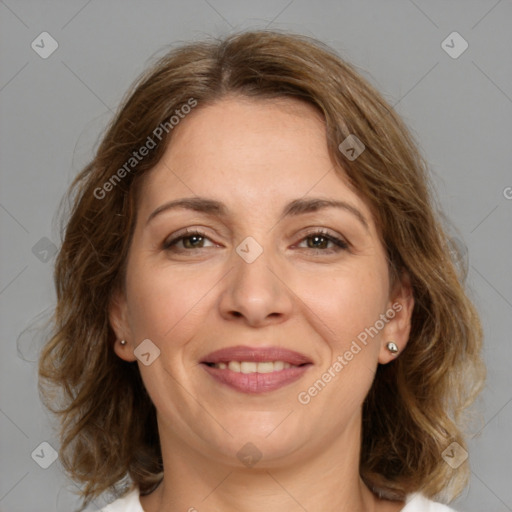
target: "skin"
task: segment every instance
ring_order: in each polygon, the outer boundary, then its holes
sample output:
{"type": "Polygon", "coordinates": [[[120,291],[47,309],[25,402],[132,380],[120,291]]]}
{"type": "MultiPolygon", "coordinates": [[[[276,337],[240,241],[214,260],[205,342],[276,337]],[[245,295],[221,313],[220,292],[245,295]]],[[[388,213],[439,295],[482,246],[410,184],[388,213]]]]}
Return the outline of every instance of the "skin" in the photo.
{"type": "Polygon", "coordinates": [[[257,100],[231,96],[197,109],[180,122],[162,159],[144,181],[127,265],[126,292],[117,294],[110,308],[110,321],[118,338],[114,350],[125,361],[137,361],[145,385],[156,407],[166,477],[156,490],[140,499],[145,512],[193,510],[256,511],[399,511],[405,503],[382,500],[363,484],[358,471],[363,402],[370,388],[378,364],[388,364],[394,357],[385,346],[392,339],[402,351],[408,341],[413,300],[408,278],[391,287],[385,253],[369,209],[329,158],[323,120],[313,107],[292,99],[257,100]],[[301,379],[278,390],[258,395],[243,394],[215,381],[198,362],[213,350],[236,345],[285,347],[307,355],[314,362],[301,379]],[[333,379],[306,406],[298,402],[297,395],[306,390],[349,348],[353,340],[397,302],[403,307],[333,379]],[[284,218],[280,210],[293,199],[314,198],[343,200],[359,210],[368,224],[367,229],[352,212],[336,207],[284,218]],[[196,196],[222,201],[228,212],[226,218],[181,208],[163,212],[146,222],[156,208],[171,200],[196,196]],[[147,367],[134,356],[134,349],[146,338],[159,348],[161,354],[147,367]],[[234,250],[249,235],[264,249],[254,262],[248,263],[234,250]],[[263,456],[251,469],[242,464],[236,453],[250,441],[263,456]],[[205,238],[188,238],[165,250],[162,244],[186,228],[201,230],[205,238]],[[349,243],[348,249],[334,250],[335,244],[312,236],[319,228],[349,243]]]}

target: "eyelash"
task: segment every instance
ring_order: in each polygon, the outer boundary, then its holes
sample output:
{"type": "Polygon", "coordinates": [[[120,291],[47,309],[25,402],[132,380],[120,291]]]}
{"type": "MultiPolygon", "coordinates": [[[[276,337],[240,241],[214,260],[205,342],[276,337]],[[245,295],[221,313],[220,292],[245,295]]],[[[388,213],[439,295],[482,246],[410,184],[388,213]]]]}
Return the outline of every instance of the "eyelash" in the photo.
{"type": "MultiPolygon", "coordinates": [[[[327,241],[333,243],[336,247],[328,249],[311,248],[312,251],[319,251],[325,253],[331,253],[349,249],[349,244],[343,240],[330,234],[326,231],[319,229],[308,234],[300,240],[300,242],[316,236],[327,239],[327,241]]],[[[167,251],[171,251],[177,244],[185,239],[196,236],[210,240],[209,237],[204,233],[198,230],[185,231],[185,233],[173,238],[164,241],[162,248],[167,251]]],[[[181,251],[192,251],[193,249],[182,248],[181,251]]],[[[202,249],[200,246],[198,249],[202,249]]]]}

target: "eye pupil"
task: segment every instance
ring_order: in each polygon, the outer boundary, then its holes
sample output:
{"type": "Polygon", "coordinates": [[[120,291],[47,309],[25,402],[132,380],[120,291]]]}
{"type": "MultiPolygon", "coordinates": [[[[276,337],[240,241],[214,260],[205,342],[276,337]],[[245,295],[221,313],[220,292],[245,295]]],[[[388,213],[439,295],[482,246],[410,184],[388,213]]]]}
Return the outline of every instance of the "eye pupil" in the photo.
{"type": "Polygon", "coordinates": [[[308,244],[309,246],[310,247],[315,248],[319,248],[320,247],[325,248],[328,241],[326,237],[322,236],[315,235],[310,237],[309,236],[309,240],[313,242],[312,244],[308,244]]]}
{"type": "Polygon", "coordinates": [[[198,247],[198,243],[197,245],[196,242],[202,242],[203,238],[202,236],[196,235],[192,235],[183,239],[184,246],[188,248],[191,248],[198,247]]]}

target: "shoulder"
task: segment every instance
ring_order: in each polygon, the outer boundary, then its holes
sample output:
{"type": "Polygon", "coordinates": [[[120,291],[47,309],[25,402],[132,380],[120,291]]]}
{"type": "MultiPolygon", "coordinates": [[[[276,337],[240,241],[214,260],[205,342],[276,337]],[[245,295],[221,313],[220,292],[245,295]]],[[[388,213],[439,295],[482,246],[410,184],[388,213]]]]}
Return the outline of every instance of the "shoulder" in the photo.
{"type": "Polygon", "coordinates": [[[97,512],[144,512],[139,499],[139,492],[138,488],[134,488],[127,493],[127,494],[106,506],[97,512]]]}
{"type": "Polygon", "coordinates": [[[457,512],[453,509],[446,505],[432,501],[420,493],[413,493],[408,495],[406,499],[406,503],[405,507],[400,512],[457,512]]]}
{"type": "MultiPolygon", "coordinates": [[[[455,510],[443,504],[432,501],[419,493],[413,493],[407,496],[405,507],[400,512],[456,512],[455,510]]],[[[144,512],[140,503],[138,489],[134,488],[125,495],[117,500],[101,509],[102,510],[97,512],[144,512]]]]}

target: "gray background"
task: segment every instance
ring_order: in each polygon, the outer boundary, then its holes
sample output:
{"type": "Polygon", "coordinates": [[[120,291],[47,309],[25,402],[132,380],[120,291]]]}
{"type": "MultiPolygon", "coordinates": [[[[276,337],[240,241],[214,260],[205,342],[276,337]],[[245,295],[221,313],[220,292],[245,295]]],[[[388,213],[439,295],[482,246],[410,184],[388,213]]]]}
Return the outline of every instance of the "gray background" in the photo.
{"type": "Polygon", "coordinates": [[[77,487],[64,476],[58,459],[45,470],[39,464],[49,463],[50,449],[39,443],[58,446],[48,415],[39,402],[36,385],[36,359],[41,336],[28,328],[55,303],[52,276],[53,251],[60,241],[55,216],[59,203],[73,176],[89,160],[98,137],[128,86],[155,53],[170,45],[209,35],[223,35],[239,29],[267,27],[295,31],[319,38],[333,46],[379,88],[410,126],[430,164],[443,209],[458,229],[456,244],[467,246],[470,269],[467,281],[485,327],[485,355],[489,371],[487,386],[477,405],[483,416],[482,424],[470,432],[471,483],[453,507],[466,512],[512,511],[511,460],[512,390],[510,373],[512,314],[511,243],[512,197],[512,58],[512,0],[446,1],[435,0],[351,1],[264,0],[260,2],[227,0],[153,1],[42,1],[0,0],[0,146],[1,180],[0,209],[1,239],[0,302],[1,306],[0,411],[0,512],[69,511],[78,503],[72,492],[77,487]],[[43,60],[30,46],[46,30],[60,45],[52,55],[43,60]],[[450,57],[440,44],[455,30],[470,44],[457,59],[450,57]]]}

